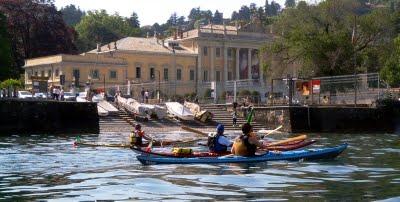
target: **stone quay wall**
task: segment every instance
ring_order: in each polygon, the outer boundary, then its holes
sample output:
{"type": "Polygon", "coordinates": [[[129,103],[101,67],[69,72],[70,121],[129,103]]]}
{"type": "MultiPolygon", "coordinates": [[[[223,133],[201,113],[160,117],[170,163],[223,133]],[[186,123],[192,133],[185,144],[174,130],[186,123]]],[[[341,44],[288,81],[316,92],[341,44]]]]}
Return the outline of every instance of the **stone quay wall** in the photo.
{"type": "Polygon", "coordinates": [[[399,111],[400,107],[400,103],[392,103],[388,105],[383,105],[371,108],[367,107],[352,107],[330,106],[299,106],[267,107],[256,107],[254,120],[259,123],[265,124],[269,128],[275,128],[282,124],[283,126],[282,131],[297,133],[302,132],[315,132],[336,133],[340,132],[349,133],[379,133],[383,132],[388,133],[400,132],[400,115],[399,111]]]}
{"type": "Polygon", "coordinates": [[[96,103],[61,102],[56,101],[36,100],[4,99],[0,101],[0,135],[27,134],[25,135],[36,134],[78,134],[99,133],[99,120],[96,103]]]}

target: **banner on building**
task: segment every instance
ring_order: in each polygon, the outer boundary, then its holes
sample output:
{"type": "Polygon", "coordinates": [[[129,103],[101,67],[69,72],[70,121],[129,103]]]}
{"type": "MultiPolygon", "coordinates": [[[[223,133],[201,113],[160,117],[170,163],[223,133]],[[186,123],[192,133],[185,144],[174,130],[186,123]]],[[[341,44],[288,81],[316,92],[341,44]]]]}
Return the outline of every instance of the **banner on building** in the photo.
{"type": "Polygon", "coordinates": [[[248,49],[240,49],[239,54],[239,63],[240,79],[248,79],[248,49]]]}
{"type": "Polygon", "coordinates": [[[260,69],[259,58],[259,54],[258,50],[252,50],[251,53],[251,78],[254,79],[260,79],[260,69]]]}
{"type": "Polygon", "coordinates": [[[319,80],[313,80],[311,81],[312,85],[312,91],[315,95],[316,94],[320,93],[320,87],[321,81],[319,80]]]}

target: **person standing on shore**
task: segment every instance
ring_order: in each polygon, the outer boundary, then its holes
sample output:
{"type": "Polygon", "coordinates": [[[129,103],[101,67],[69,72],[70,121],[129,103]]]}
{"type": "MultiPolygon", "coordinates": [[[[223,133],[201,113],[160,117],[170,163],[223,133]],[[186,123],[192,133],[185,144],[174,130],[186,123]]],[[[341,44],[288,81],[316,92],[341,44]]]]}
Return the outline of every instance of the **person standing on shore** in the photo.
{"type": "Polygon", "coordinates": [[[142,87],[141,93],[142,99],[142,103],[144,103],[145,96],[145,92],[143,88],[142,87]]]}
{"type": "Polygon", "coordinates": [[[232,114],[233,127],[236,127],[237,123],[237,114],[235,110],[232,114]]]}
{"type": "Polygon", "coordinates": [[[59,87],[55,87],[55,98],[56,100],[60,100],[60,91],[59,87]]]}
{"type": "Polygon", "coordinates": [[[146,102],[146,104],[148,104],[149,94],[148,90],[146,90],[144,94],[146,102]]]}
{"type": "Polygon", "coordinates": [[[63,101],[64,101],[64,92],[63,88],[61,88],[60,93],[60,100],[63,101]]]}

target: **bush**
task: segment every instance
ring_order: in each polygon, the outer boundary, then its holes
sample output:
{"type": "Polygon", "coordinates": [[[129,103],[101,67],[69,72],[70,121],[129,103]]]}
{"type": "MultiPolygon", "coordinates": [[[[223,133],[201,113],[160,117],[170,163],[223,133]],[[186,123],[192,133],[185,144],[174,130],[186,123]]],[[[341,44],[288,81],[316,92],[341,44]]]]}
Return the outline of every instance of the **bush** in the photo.
{"type": "Polygon", "coordinates": [[[196,97],[197,95],[197,94],[193,92],[191,93],[186,93],[184,96],[185,99],[193,101],[196,97]]]}
{"type": "Polygon", "coordinates": [[[8,87],[17,88],[23,88],[23,84],[20,80],[12,79],[8,79],[0,83],[0,88],[10,88],[8,87]]]}
{"type": "Polygon", "coordinates": [[[241,90],[239,93],[239,95],[240,97],[251,96],[251,92],[248,90],[241,90]]]}
{"type": "Polygon", "coordinates": [[[181,95],[174,95],[170,97],[171,100],[177,102],[183,103],[184,101],[184,97],[181,95]]]}
{"type": "Polygon", "coordinates": [[[252,91],[251,95],[252,93],[252,100],[256,103],[258,103],[260,99],[260,93],[257,91],[252,91]]]}
{"type": "Polygon", "coordinates": [[[220,99],[224,99],[222,100],[226,99],[227,93],[226,91],[223,91],[220,96],[220,99]]]}
{"type": "Polygon", "coordinates": [[[206,89],[206,91],[204,93],[204,98],[210,98],[211,96],[211,89],[206,89]]]}

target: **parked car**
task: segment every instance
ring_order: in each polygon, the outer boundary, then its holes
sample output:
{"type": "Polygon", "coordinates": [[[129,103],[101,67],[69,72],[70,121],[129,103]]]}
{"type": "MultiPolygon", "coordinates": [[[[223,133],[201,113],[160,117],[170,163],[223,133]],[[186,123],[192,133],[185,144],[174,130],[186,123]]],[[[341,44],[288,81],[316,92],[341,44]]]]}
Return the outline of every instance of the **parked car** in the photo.
{"type": "Polygon", "coordinates": [[[24,99],[28,99],[33,97],[31,93],[27,91],[18,91],[18,98],[24,99]]]}
{"type": "Polygon", "coordinates": [[[40,98],[44,99],[48,97],[47,96],[46,93],[35,93],[34,96],[34,98],[40,98]]]}
{"type": "Polygon", "coordinates": [[[76,101],[76,95],[75,95],[71,92],[64,92],[64,100],[67,101],[76,101]]]}

